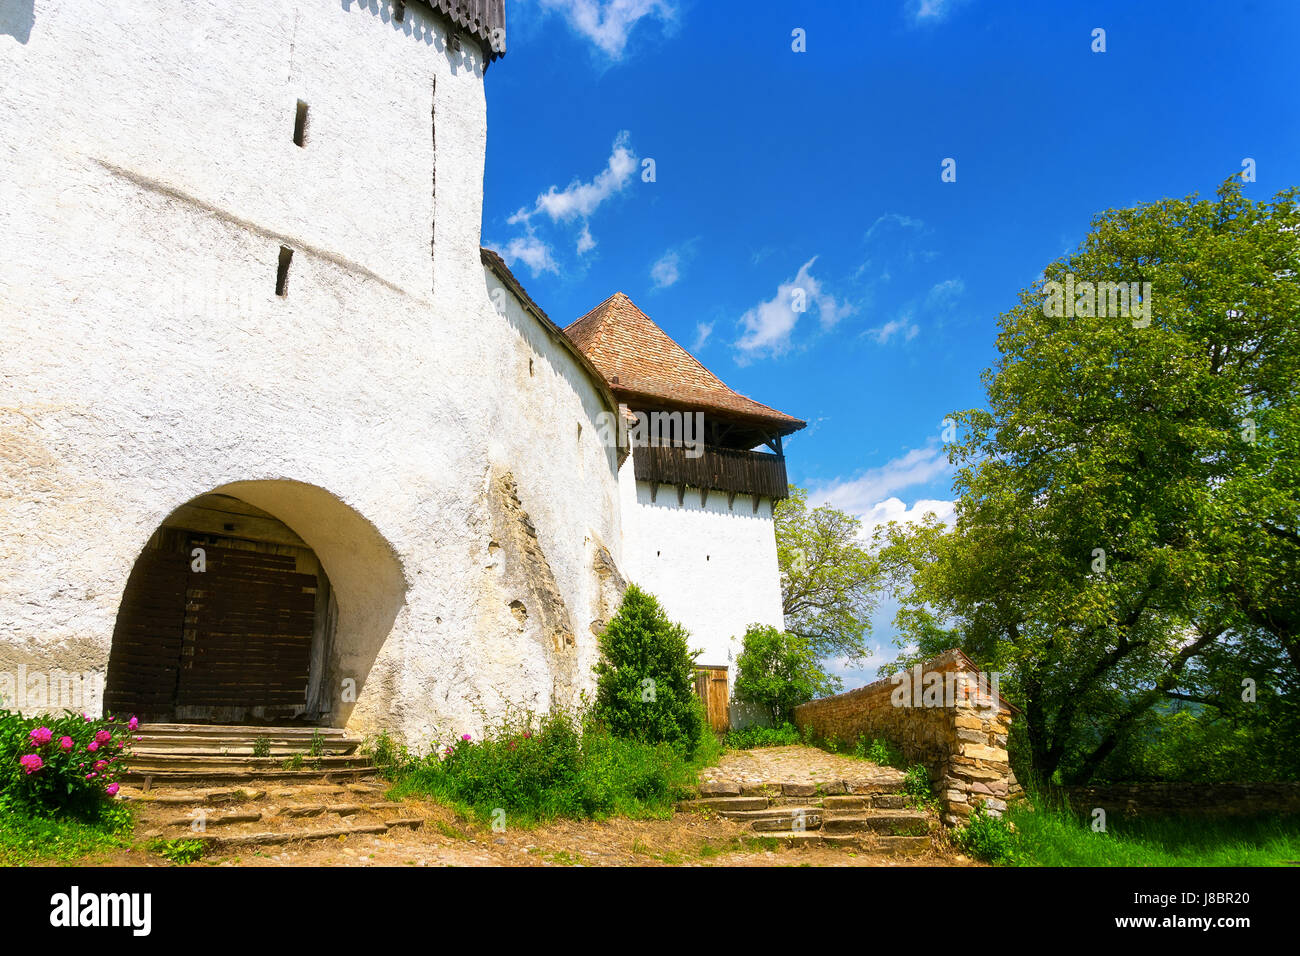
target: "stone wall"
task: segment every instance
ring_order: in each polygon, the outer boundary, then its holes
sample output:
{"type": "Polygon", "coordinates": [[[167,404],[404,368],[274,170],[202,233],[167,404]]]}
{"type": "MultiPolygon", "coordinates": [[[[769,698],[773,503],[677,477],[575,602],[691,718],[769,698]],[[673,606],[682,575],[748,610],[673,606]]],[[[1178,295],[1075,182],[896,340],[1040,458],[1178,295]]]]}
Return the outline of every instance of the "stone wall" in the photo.
{"type": "Polygon", "coordinates": [[[1183,814],[1214,816],[1237,816],[1267,813],[1300,813],[1300,782],[1222,783],[1218,784],[1157,782],[1061,788],[1072,808],[1081,813],[1088,813],[1099,807],[1111,815],[1133,816],[1183,814]]]}
{"type": "Polygon", "coordinates": [[[994,815],[1005,811],[1007,799],[1020,793],[1007,759],[1007,733],[1013,709],[998,695],[995,682],[990,682],[961,651],[953,649],[909,670],[851,691],[805,704],[795,709],[795,722],[801,731],[810,727],[817,736],[851,745],[860,737],[886,739],[898,746],[908,762],[926,766],[941,804],[943,820],[950,825],[960,824],[981,800],[994,815]]]}

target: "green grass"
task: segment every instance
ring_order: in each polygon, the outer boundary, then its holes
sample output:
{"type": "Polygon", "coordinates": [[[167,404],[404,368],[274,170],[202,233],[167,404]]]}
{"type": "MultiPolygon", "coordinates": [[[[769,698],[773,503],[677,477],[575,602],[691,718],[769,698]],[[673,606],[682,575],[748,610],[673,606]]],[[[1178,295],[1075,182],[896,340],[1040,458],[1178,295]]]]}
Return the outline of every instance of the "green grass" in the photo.
{"type": "Polygon", "coordinates": [[[390,794],[396,799],[411,797],[431,799],[449,807],[468,820],[526,828],[556,818],[601,820],[612,816],[667,819],[677,800],[691,796],[699,769],[717,760],[721,748],[712,734],[706,733],[689,760],[674,747],[617,738],[569,714],[557,713],[538,719],[529,714],[505,719],[482,740],[462,740],[419,759],[393,751],[388,772],[393,784],[390,794]]]}
{"type": "Polygon", "coordinates": [[[86,862],[86,858],[107,850],[130,847],[133,822],[129,811],[124,805],[114,804],[105,810],[100,820],[91,822],[32,817],[10,810],[0,815],[0,865],[62,865],[86,862]]]}
{"type": "Polygon", "coordinates": [[[1040,798],[1039,809],[1013,805],[1006,817],[1015,828],[1011,846],[1016,864],[1024,866],[1066,866],[1070,867],[1161,866],[1186,867],[1211,866],[1274,866],[1300,863],[1300,815],[1273,815],[1213,818],[1171,816],[1133,819],[1109,814],[1106,833],[1093,832],[1088,819],[1048,805],[1040,798]]]}

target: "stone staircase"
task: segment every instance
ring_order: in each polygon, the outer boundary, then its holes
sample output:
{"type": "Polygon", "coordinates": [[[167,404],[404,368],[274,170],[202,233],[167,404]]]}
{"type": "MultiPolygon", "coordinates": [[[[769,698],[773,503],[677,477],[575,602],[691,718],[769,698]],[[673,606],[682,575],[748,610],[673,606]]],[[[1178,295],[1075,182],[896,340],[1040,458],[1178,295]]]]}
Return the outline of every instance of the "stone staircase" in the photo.
{"type": "Polygon", "coordinates": [[[408,805],[385,800],[386,787],[369,758],[357,752],[361,741],[333,728],[141,724],[128,754],[119,797],[135,804],[138,833],[147,840],[198,840],[208,844],[208,853],[302,841],[331,840],[366,834],[380,835],[396,828],[419,828],[424,822],[408,805]],[[271,756],[252,756],[264,737],[271,756]]]}
{"type": "Polygon", "coordinates": [[[722,818],[748,824],[758,834],[796,844],[853,846],[891,855],[912,855],[927,852],[932,846],[931,833],[940,827],[933,813],[910,808],[899,784],[888,783],[859,787],[840,781],[815,784],[779,782],[741,784],[717,781],[702,784],[697,798],[678,803],[678,810],[714,814],[722,818]]]}
{"type": "Polygon", "coordinates": [[[133,742],[126,760],[127,770],[120,778],[123,784],[138,785],[145,793],[155,786],[188,787],[204,785],[236,785],[253,781],[309,781],[323,776],[330,781],[363,779],[374,775],[376,769],[368,757],[356,752],[362,741],[337,728],[295,727],[260,727],[156,723],[140,725],[134,735],[143,739],[133,742]],[[266,740],[269,756],[253,756],[260,740],[266,740]]]}

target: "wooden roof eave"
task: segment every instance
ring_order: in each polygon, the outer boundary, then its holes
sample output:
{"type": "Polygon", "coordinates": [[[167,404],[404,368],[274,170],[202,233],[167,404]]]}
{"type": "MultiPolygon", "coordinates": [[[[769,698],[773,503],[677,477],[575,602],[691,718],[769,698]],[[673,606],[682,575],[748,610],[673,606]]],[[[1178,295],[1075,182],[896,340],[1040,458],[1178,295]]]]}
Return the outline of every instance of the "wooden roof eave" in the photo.
{"type": "Polygon", "coordinates": [[[784,416],[780,417],[741,412],[724,408],[705,402],[697,402],[628,389],[620,386],[615,386],[615,393],[628,408],[645,407],[680,408],[685,411],[701,411],[716,419],[727,420],[748,426],[774,430],[783,437],[807,427],[805,421],[784,416]]]}

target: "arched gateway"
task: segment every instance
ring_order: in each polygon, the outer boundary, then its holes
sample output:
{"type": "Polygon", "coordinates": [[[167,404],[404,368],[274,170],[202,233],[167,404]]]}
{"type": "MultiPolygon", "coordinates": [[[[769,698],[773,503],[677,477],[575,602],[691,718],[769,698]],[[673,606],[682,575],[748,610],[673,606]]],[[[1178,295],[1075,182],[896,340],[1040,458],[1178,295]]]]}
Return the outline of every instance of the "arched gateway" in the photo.
{"type": "Polygon", "coordinates": [[[127,581],[115,624],[104,697],[107,712],[135,714],[145,720],[192,723],[341,725],[352,708],[379,647],[403,601],[405,588],[398,564],[370,524],[320,488],[293,482],[242,482],[193,499],[170,514],[146,544],[127,581]],[[339,573],[341,589],[332,580],[327,565],[339,573]]]}

